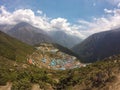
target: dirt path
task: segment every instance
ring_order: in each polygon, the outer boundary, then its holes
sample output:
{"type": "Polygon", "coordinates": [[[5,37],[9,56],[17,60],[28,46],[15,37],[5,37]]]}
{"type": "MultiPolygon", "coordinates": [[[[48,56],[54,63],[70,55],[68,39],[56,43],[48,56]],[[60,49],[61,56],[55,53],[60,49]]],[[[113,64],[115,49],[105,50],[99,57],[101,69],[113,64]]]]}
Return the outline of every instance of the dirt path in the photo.
{"type": "Polygon", "coordinates": [[[5,86],[0,86],[0,90],[11,90],[12,84],[11,82],[7,82],[7,85],[5,86]]]}

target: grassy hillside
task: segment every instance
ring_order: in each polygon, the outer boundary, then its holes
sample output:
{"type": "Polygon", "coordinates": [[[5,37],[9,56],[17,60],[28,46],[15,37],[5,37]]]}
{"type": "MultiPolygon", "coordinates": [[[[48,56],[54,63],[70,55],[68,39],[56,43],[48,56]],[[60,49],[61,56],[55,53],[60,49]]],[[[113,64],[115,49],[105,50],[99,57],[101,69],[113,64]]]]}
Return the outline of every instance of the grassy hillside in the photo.
{"type": "Polygon", "coordinates": [[[41,69],[31,65],[29,65],[22,63],[16,63],[16,66],[14,65],[15,61],[12,61],[6,58],[2,57],[0,57],[1,58],[0,61],[0,85],[5,85],[6,81],[7,83],[8,81],[13,83],[12,88],[12,90],[31,90],[32,85],[36,83],[37,84],[39,85],[41,89],[48,90],[114,90],[118,90],[113,88],[115,88],[114,85],[117,82],[115,81],[120,82],[119,79],[117,79],[120,73],[120,60],[119,62],[120,56],[114,56],[116,57],[109,58],[105,60],[91,64],[86,67],[70,70],[61,71],[57,71],[45,69],[43,68],[41,69]],[[111,89],[110,86],[113,85],[113,86],[111,89]],[[52,89],[49,88],[51,87],[52,89]]]}
{"type": "Polygon", "coordinates": [[[29,89],[33,86],[31,85],[36,83],[40,85],[40,88],[44,88],[46,90],[50,90],[45,88],[49,88],[49,85],[54,86],[56,82],[50,75],[47,75],[53,73],[55,75],[53,70],[52,72],[48,70],[43,68],[44,69],[39,69],[39,68],[34,66],[22,63],[13,61],[11,60],[0,56],[0,86],[3,85],[4,85],[8,82],[12,82],[12,90],[31,90],[29,89]]]}
{"type": "Polygon", "coordinates": [[[72,70],[67,72],[67,75],[64,74],[63,78],[61,78],[59,83],[57,85],[57,90],[117,90],[119,89],[115,89],[113,88],[120,87],[119,84],[115,86],[116,81],[117,82],[120,83],[120,80],[116,78],[119,78],[120,72],[120,62],[119,58],[120,60],[120,55],[117,56],[115,56],[108,58],[105,59],[105,60],[97,62],[87,66],[87,67],[80,68],[72,70]]]}
{"type": "Polygon", "coordinates": [[[4,33],[2,32],[0,32],[0,56],[2,56],[12,60],[22,61],[26,60],[27,53],[28,54],[29,54],[33,52],[33,47],[23,43],[22,42],[10,37],[4,33]]]}

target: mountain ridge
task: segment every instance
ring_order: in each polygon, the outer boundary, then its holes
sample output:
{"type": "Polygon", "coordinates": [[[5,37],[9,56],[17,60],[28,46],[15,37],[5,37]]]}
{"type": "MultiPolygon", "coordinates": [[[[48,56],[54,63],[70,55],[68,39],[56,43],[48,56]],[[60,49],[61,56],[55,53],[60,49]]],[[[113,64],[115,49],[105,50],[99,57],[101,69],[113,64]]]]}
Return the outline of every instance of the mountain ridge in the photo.
{"type": "Polygon", "coordinates": [[[18,39],[26,43],[31,45],[38,44],[42,42],[50,42],[48,43],[52,42],[57,43],[61,45],[70,49],[70,48],[79,43],[83,40],[77,36],[73,35],[67,33],[62,30],[52,30],[48,31],[38,28],[35,27],[28,23],[24,22],[21,22],[15,25],[10,25],[4,24],[6,25],[0,25],[0,27],[1,31],[2,31],[8,34],[13,37],[18,39]]]}
{"type": "Polygon", "coordinates": [[[120,53],[120,38],[119,40],[120,36],[120,28],[119,27],[118,29],[107,31],[94,34],[90,36],[81,43],[73,47],[72,50],[78,54],[83,61],[84,62],[94,62],[113,55],[118,54],[120,53]]]}
{"type": "Polygon", "coordinates": [[[50,33],[50,36],[53,38],[54,42],[55,42],[65,47],[69,48],[69,49],[75,45],[76,45],[82,41],[82,39],[78,38],[80,37],[70,35],[63,31],[59,30],[55,31],[51,31],[50,33]]]}
{"type": "Polygon", "coordinates": [[[51,43],[52,42],[52,38],[44,31],[40,29],[36,28],[29,24],[24,22],[20,22],[22,23],[19,23],[12,28],[12,29],[7,32],[9,35],[22,41],[25,43],[32,45],[44,42],[48,42],[51,43]]]}

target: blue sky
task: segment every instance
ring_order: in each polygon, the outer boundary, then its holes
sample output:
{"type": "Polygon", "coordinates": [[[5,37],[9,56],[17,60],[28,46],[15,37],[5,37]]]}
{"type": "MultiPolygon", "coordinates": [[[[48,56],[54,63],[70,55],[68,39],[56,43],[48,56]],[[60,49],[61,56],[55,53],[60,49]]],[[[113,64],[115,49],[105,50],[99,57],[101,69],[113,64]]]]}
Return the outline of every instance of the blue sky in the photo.
{"type": "Polygon", "coordinates": [[[113,8],[117,6],[113,5],[105,0],[13,0],[15,1],[11,0],[1,0],[0,5],[4,5],[8,9],[12,11],[16,9],[24,8],[28,8],[34,10],[32,11],[36,11],[40,9],[41,10],[45,13],[46,13],[47,16],[53,18],[59,17],[66,18],[69,20],[67,21],[74,22],[78,19],[91,20],[91,18],[96,17],[100,17],[104,15],[104,8],[112,9],[113,8]]]}
{"type": "Polygon", "coordinates": [[[0,3],[0,24],[16,24],[20,22],[26,22],[31,24],[36,27],[47,31],[56,30],[62,30],[68,34],[77,36],[81,38],[85,38],[94,33],[100,32],[102,31],[111,30],[111,29],[120,27],[120,0],[1,0],[0,3]]]}

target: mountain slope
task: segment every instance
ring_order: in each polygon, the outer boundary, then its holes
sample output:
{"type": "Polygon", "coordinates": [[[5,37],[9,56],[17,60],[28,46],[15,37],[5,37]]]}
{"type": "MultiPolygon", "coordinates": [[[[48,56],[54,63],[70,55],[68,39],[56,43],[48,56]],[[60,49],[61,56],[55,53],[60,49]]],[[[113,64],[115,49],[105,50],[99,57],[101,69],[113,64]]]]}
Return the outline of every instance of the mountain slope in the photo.
{"type": "MultiPolygon", "coordinates": [[[[89,65],[85,67],[72,70],[67,72],[68,74],[62,78],[60,80],[59,84],[57,86],[57,90],[119,90],[120,88],[120,76],[119,78],[120,72],[120,66],[119,68],[120,62],[120,55],[116,55],[116,56],[111,57],[89,65]]],[[[66,74],[67,73],[63,74],[66,75],[66,74]]]]}
{"type": "Polygon", "coordinates": [[[71,35],[61,30],[54,30],[56,31],[52,30],[48,31],[42,30],[31,25],[25,22],[20,22],[22,23],[18,23],[17,25],[0,25],[0,27],[1,31],[2,31],[10,35],[11,36],[16,38],[22,41],[31,45],[38,44],[44,42],[50,42],[48,43],[54,42],[59,44],[63,46],[68,48],[72,48],[75,44],[76,45],[82,41],[82,39],[76,36],[71,35]]]}
{"type": "Polygon", "coordinates": [[[51,31],[50,34],[54,41],[55,42],[65,47],[70,48],[71,48],[75,45],[76,45],[82,41],[82,39],[78,38],[80,37],[70,35],[64,32],[65,31],[59,31],[61,30],[57,31],[59,30],[55,31],[51,31]]]}
{"type": "Polygon", "coordinates": [[[23,43],[22,42],[15,39],[11,37],[0,31],[0,56],[2,56],[7,58],[13,60],[23,61],[26,60],[26,55],[32,53],[33,51],[33,47],[23,43]]]}
{"type": "Polygon", "coordinates": [[[80,44],[79,44],[72,48],[72,50],[78,54],[83,62],[94,62],[98,60],[102,59],[106,57],[108,57],[112,55],[119,54],[120,52],[120,27],[119,29],[108,31],[103,32],[94,34],[89,37],[80,44]]]}
{"type": "Polygon", "coordinates": [[[12,90],[30,90],[32,89],[35,83],[37,85],[39,89],[50,90],[119,90],[120,84],[119,86],[120,80],[119,81],[120,69],[120,55],[116,55],[105,59],[95,63],[88,65],[85,67],[68,70],[62,71],[53,70],[49,70],[44,68],[39,68],[33,65],[28,64],[24,62],[17,62],[13,60],[24,60],[22,59],[17,57],[20,57],[25,58],[25,56],[28,52],[29,53],[33,52],[33,48],[13,38],[12,38],[5,34],[1,32],[0,33],[0,87],[6,87],[2,85],[4,85],[8,82],[12,83],[12,90]],[[13,58],[10,56],[17,56],[15,57],[17,58],[13,58]]]}
{"type": "Polygon", "coordinates": [[[12,29],[7,32],[9,35],[22,41],[28,44],[32,45],[44,42],[48,42],[51,43],[52,41],[51,37],[45,32],[43,30],[36,28],[29,24],[24,22],[20,22],[22,23],[19,23],[12,28],[12,29]]]}
{"type": "Polygon", "coordinates": [[[0,31],[5,32],[3,33],[7,33],[10,29],[14,27],[14,25],[2,24],[4,25],[0,25],[0,31]]]}

